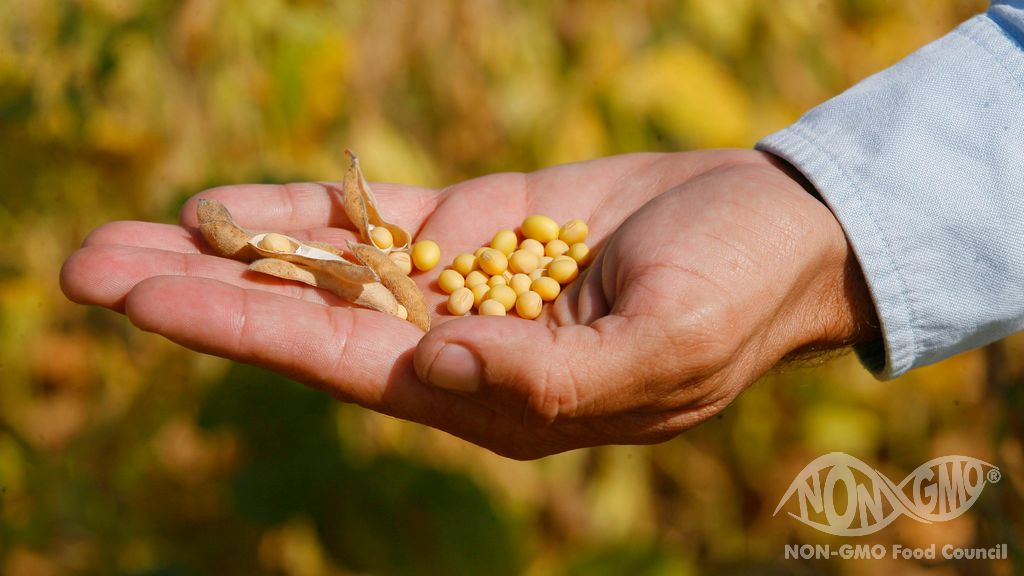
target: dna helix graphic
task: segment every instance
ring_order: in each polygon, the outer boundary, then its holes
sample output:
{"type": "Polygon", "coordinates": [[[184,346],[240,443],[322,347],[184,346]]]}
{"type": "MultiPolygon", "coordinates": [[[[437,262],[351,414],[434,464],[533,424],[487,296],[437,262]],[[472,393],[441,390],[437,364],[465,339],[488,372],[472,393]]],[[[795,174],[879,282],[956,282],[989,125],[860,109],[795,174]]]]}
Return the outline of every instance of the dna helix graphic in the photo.
{"type": "Polygon", "coordinates": [[[898,484],[856,457],[840,452],[833,452],[819,457],[808,464],[792,481],[772,516],[777,515],[790,500],[796,499],[799,513],[787,512],[790,516],[820,531],[837,536],[861,536],[880,531],[902,515],[924,523],[948,521],[965,513],[978,500],[986,484],[999,482],[1001,475],[999,468],[985,461],[967,456],[953,455],[936,458],[923,463],[898,484]]]}

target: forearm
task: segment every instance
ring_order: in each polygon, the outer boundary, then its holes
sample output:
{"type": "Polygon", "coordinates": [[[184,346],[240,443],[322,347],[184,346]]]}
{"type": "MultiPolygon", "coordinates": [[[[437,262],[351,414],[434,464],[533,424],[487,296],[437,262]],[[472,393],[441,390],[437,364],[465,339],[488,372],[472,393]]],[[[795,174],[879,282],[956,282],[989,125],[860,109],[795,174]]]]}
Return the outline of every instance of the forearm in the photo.
{"type": "Polygon", "coordinates": [[[794,125],[763,140],[758,147],[787,159],[809,180],[838,218],[863,269],[883,330],[883,340],[857,348],[867,366],[883,377],[890,377],[1024,329],[1024,132],[1024,54],[1021,50],[1024,10],[1019,3],[996,3],[988,14],[973,18],[943,38],[808,113],[794,125]]]}

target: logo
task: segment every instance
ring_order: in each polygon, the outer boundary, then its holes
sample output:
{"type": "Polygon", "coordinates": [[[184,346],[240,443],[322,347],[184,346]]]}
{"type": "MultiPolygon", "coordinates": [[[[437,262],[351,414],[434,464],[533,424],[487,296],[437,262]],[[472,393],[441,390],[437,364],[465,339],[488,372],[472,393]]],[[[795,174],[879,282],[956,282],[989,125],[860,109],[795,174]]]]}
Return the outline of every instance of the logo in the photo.
{"type": "Polygon", "coordinates": [[[819,531],[838,536],[861,536],[874,533],[884,528],[901,515],[923,523],[942,522],[956,518],[970,509],[980,496],[986,484],[999,482],[1001,475],[999,468],[979,459],[956,455],[935,458],[921,465],[898,484],[859,459],[841,452],[833,452],[817,458],[808,464],[795,478],[780,501],[773,515],[777,515],[788,502],[797,499],[799,515],[788,511],[790,516],[819,531]]]}

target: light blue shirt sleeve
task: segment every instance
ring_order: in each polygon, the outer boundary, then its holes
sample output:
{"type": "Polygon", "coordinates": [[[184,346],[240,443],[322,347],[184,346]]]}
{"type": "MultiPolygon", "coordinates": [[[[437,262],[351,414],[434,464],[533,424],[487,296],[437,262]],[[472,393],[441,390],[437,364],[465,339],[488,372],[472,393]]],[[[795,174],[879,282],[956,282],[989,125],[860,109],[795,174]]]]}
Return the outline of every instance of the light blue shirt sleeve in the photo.
{"type": "Polygon", "coordinates": [[[944,37],[808,112],[796,123],[758,143],[757,148],[785,158],[808,178],[839,220],[862,268],[881,322],[883,340],[856,347],[862,362],[879,378],[890,378],[1024,329],[1024,0],[992,2],[988,11],[969,20],[944,37]]]}

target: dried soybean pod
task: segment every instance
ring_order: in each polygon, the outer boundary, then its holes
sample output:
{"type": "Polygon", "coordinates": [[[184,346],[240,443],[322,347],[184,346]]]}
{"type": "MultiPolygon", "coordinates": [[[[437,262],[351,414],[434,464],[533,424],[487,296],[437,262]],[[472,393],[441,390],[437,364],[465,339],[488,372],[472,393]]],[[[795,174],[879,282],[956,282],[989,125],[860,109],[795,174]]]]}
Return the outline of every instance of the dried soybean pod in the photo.
{"type": "Polygon", "coordinates": [[[320,249],[334,254],[338,256],[343,256],[343,251],[336,247],[327,243],[318,241],[306,241],[302,243],[307,246],[320,249]]]}
{"type": "MultiPolygon", "coordinates": [[[[346,149],[345,153],[349,155],[351,161],[342,183],[343,202],[345,211],[348,217],[357,228],[363,241],[378,247],[371,237],[371,233],[375,227],[385,228],[392,236],[392,246],[379,246],[386,251],[408,250],[411,239],[409,232],[399,226],[385,221],[380,214],[372,191],[362,174],[357,156],[350,150],[346,149]]],[[[410,309],[410,319],[413,313],[410,309]]]]}
{"type": "Polygon", "coordinates": [[[367,267],[351,262],[340,255],[340,250],[330,246],[326,245],[330,250],[304,243],[294,238],[272,233],[288,241],[290,249],[283,251],[270,250],[264,247],[264,238],[272,234],[258,234],[251,237],[249,243],[255,252],[261,257],[275,258],[309,267],[326,273],[348,282],[363,283],[375,282],[380,279],[375,272],[367,267]]]}
{"type": "Polygon", "coordinates": [[[350,242],[349,248],[359,260],[379,276],[380,282],[392,292],[399,303],[407,309],[408,315],[408,320],[425,331],[429,330],[430,322],[428,311],[422,293],[416,283],[388,258],[385,252],[373,246],[365,244],[350,242]]]}
{"type": "Polygon", "coordinates": [[[400,306],[393,294],[379,282],[360,283],[347,281],[324,271],[307,268],[295,263],[273,258],[265,258],[253,261],[249,266],[251,270],[280,278],[302,282],[311,286],[327,290],[352,303],[396,316],[401,317],[400,306]]]}
{"type": "Polygon", "coordinates": [[[246,262],[250,262],[260,257],[250,244],[249,240],[253,235],[235,224],[230,213],[224,205],[214,199],[199,199],[197,210],[197,216],[201,233],[209,246],[218,255],[246,262]]]}

